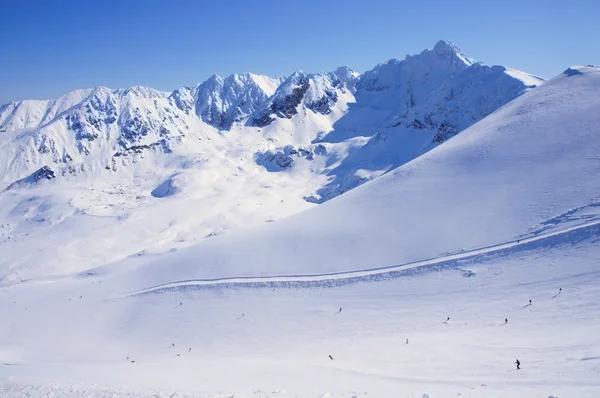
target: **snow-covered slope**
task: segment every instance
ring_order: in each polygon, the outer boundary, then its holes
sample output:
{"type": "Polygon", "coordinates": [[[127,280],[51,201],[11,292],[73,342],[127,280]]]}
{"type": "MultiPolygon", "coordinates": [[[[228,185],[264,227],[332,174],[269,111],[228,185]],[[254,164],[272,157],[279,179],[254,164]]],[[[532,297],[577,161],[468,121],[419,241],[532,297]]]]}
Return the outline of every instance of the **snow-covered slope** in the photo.
{"type": "Polygon", "coordinates": [[[599,201],[600,185],[598,155],[600,148],[597,108],[600,103],[600,71],[594,68],[580,67],[577,74],[568,72],[525,94],[442,145],[386,175],[316,208],[246,233],[234,233],[203,242],[194,247],[151,260],[143,267],[145,273],[136,284],[149,286],[177,279],[186,280],[237,276],[284,275],[336,272],[394,265],[440,255],[458,250],[476,248],[519,239],[550,218],[599,201]],[[179,264],[176,269],[169,267],[173,263],[179,264]]]}
{"type": "Polygon", "coordinates": [[[333,125],[332,131],[321,137],[320,142],[349,144],[354,148],[345,159],[327,171],[331,181],[311,198],[317,201],[325,201],[412,160],[462,131],[520,95],[542,83],[543,79],[500,66],[490,67],[476,62],[464,55],[458,47],[446,41],[439,41],[432,50],[425,50],[420,54],[406,57],[403,61],[391,60],[364,73],[356,86],[356,103],[351,106],[348,112],[333,125]],[[366,136],[369,140],[356,140],[366,136]]]}
{"type": "Polygon", "coordinates": [[[55,100],[43,101],[27,100],[29,101],[12,102],[0,107],[0,130],[3,131],[38,127],[51,121],[58,115],[74,106],[89,96],[92,90],[76,90],[60,97],[55,100]]]}
{"type": "MultiPolygon", "coordinates": [[[[542,86],[528,92],[426,154],[333,200],[277,222],[204,240],[193,247],[161,255],[143,253],[114,264],[68,275],[37,278],[0,286],[0,396],[62,396],[303,397],[556,397],[596,398],[599,390],[600,334],[597,318],[600,296],[600,197],[599,161],[600,145],[600,70],[576,66],[542,86]]],[[[163,187],[155,201],[176,200],[184,191],[166,196],[186,184],[187,175],[176,174],[163,187]]],[[[19,210],[51,207],[41,198],[19,203],[19,210]]],[[[192,207],[186,219],[200,216],[208,207],[192,207]]],[[[286,118],[276,118],[265,130],[291,122],[286,118]]],[[[71,224],[73,234],[84,232],[78,223],[71,224]]],[[[13,248],[25,257],[32,247],[13,248]]],[[[20,190],[10,190],[3,194],[18,197],[20,190]]],[[[121,238],[133,230],[119,228],[121,238]]],[[[172,203],[172,212],[185,202],[172,203]]],[[[98,248],[92,240],[86,249],[98,248]]],[[[264,173],[275,178],[282,173],[264,173]]]]}

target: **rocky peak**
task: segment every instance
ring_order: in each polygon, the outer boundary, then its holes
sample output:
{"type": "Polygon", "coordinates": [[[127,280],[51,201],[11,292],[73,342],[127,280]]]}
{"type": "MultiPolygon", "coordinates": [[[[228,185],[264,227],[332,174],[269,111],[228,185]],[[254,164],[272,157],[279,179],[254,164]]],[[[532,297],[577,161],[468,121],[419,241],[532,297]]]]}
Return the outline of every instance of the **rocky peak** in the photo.
{"type": "Polygon", "coordinates": [[[276,85],[276,80],[263,76],[248,73],[244,74],[233,74],[225,78],[215,75],[196,87],[191,94],[196,98],[195,107],[196,114],[205,122],[219,129],[228,129],[233,124],[246,118],[269,99],[271,86],[276,85]]]}

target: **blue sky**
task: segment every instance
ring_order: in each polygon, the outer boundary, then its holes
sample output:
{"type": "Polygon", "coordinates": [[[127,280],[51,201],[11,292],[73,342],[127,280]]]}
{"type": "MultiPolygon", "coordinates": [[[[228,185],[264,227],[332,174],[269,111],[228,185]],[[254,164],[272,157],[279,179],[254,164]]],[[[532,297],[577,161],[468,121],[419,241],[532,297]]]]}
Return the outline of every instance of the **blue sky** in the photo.
{"type": "Polygon", "coordinates": [[[126,0],[76,1],[19,0],[4,3],[2,7],[0,77],[0,104],[13,100],[54,98],[70,90],[101,85],[116,88],[140,84],[167,91],[200,82],[214,73],[222,75],[248,71],[276,76],[288,74],[298,69],[310,72],[330,70],[345,63],[360,72],[370,69],[376,64],[391,58],[400,58],[430,48],[440,39],[447,39],[457,44],[471,57],[488,64],[502,64],[546,77],[552,77],[573,64],[600,63],[600,1],[529,0],[479,1],[426,0],[403,2],[398,0],[292,1],[255,0],[251,1],[126,0]]]}

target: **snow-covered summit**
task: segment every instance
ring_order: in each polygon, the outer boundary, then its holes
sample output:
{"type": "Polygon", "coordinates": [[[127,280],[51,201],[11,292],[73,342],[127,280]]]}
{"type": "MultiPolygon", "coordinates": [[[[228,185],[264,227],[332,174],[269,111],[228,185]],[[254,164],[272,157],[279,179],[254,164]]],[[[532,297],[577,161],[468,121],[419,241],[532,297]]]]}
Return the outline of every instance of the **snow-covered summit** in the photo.
{"type": "Polygon", "coordinates": [[[302,71],[297,71],[283,81],[272,97],[248,119],[248,125],[262,127],[268,125],[278,118],[285,118],[289,119],[298,113],[300,106],[316,114],[329,115],[338,101],[338,97],[349,90],[353,93],[355,84],[358,79],[358,74],[347,66],[338,68],[332,72],[324,72],[309,74],[302,71]]]}
{"type": "MultiPolygon", "coordinates": [[[[233,74],[224,78],[214,74],[206,81],[191,89],[184,89],[176,90],[171,96],[175,99],[183,97],[188,98],[193,98],[196,113],[201,120],[219,129],[229,129],[233,123],[240,122],[254,112],[272,96],[279,84],[279,80],[270,78],[266,76],[248,73],[244,74],[233,74]]],[[[190,100],[178,105],[182,111],[190,111],[190,100]]]]}
{"type": "MultiPolygon", "coordinates": [[[[475,63],[476,61],[465,54],[458,46],[451,42],[446,40],[439,40],[436,44],[431,51],[432,52],[437,55],[444,58],[457,58],[464,63],[469,66],[475,63]]],[[[423,51],[427,53],[427,50],[423,51]]]]}
{"type": "Polygon", "coordinates": [[[347,83],[352,81],[356,79],[360,76],[360,74],[349,67],[350,66],[344,65],[346,66],[341,66],[337,68],[332,72],[331,73],[337,77],[340,81],[347,83]]]}

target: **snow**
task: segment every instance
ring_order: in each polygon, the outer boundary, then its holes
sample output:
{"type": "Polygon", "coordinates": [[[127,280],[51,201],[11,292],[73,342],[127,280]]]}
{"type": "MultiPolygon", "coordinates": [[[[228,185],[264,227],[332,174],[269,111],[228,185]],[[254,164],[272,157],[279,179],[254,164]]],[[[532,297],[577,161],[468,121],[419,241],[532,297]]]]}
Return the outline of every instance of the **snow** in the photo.
{"type": "Polygon", "coordinates": [[[421,396],[424,392],[436,397],[476,396],[595,396],[599,388],[597,379],[599,348],[597,339],[598,251],[594,242],[599,232],[597,228],[558,241],[568,244],[566,248],[520,247],[511,252],[383,281],[320,289],[251,289],[233,288],[173,292],[107,300],[109,292],[123,288],[118,278],[105,275],[45,283],[22,284],[6,290],[2,310],[11,320],[11,330],[2,331],[3,359],[1,390],[7,397],[24,391],[41,396],[49,391],[59,391],[64,396],[76,396],[77,391],[97,392],[100,397],[127,391],[142,397],[149,391],[169,396],[173,393],[198,397],[231,395],[252,396],[259,390],[259,396],[391,396],[401,391],[403,396],[421,396]],[[512,362],[519,358],[523,369],[517,373],[512,362]],[[42,335],[35,329],[38,324],[46,325],[42,335]],[[464,269],[472,270],[475,276],[465,277],[464,269]],[[447,325],[442,324],[448,315],[451,319],[447,325]],[[343,313],[332,316],[342,306],[343,313]],[[530,297],[534,305],[526,306],[530,297]],[[57,325],[55,318],[65,320],[57,325]]]}
{"type": "Polygon", "coordinates": [[[264,75],[255,74],[249,73],[250,76],[258,85],[265,93],[269,97],[273,95],[277,88],[280,83],[280,79],[274,79],[264,75]]]}
{"type": "Polygon", "coordinates": [[[510,68],[506,68],[505,73],[513,77],[522,81],[525,85],[533,87],[537,87],[545,81],[543,78],[525,73],[521,71],[514,69],[510,68]]]}
{"type": "Polygon", "coordinates": [[[174,95],[138,87],[127,90],[96,89],[56,121],[41,127],[30,125],[0,133],[0,160],[3,188],[24,177],[21,184],[0,192],[0,396],[342,397],[549,397],[597,397],[600,386],[599,298],[600,180],[598,115],[600,72],[592,67],[575,67],[534,89],[527,75],[475,63],[446,41],[423,55],[387,63],[353,81],[337,83],[336,73],[295,74],[274,92],[293,114],[277,115],[266,126],[250,127],[244,119],[221,132],[196,116],[194,88],[183,88],[174,95]],[[389,126],[406,102],[386,106],[386,99],[407,99],[404,89],[424,76],[418,66],[433,63],[425,82],[413,88],[415,106],[410,117],[422,118],[435,109],[434,124],[444,120],[465,123],[463,132],[433,144],[434,130],[389,126]],[[316,193],[340,175],[347,184],[322,205],[316,193]],[[48,165],[57,178],[46,180],[31,173],[48,165]],[[301,85],[307,89],[292,108],[287,96],[301,85]],[[66,149],[72,161],[52,161],[66,149]],[[77,144],[84,145],[89,154],[76,153],[77,144]],[[80,122],[76,134],[66,125],[80,122]],[[75,135],[98,135],[92,141],[75,135]],[[454,89],[455,99],[443,100],[454,89]],[[49,153],[37,151],[45,143],[49,153]]]}
{"type": "Polygon", "coordinates": [[[354,189],[335,199],[311,210],[253,230],[252,235],[233,232],[168,256],[179,265],[176,270],[163,270],[163,258],[152,259],[143,267],[153,270],[142,284],[153,285],[165,282],[159,274],[166,272],[170,278],[189,279],[338,272],[393,265],[433,257],[463,248],[472,249],[515,240],[531,228],[572,209],[599,202],[600,181],[595,176],[598,170],[597,154],[598,146],[593,135],[597,126],[594,112],[599,100],[595,94],[600,77],[596,69],[582,76],[560,77],[525,94],[442,145],[384,176],[354,189]],[[253,257],[262,259],[240,273],[240,266],[253,257]],[[351,245],[353,255],[349,257],[339,244],[351,245]],[[206,265],[198,268],[191,259],[203,258],[206,265]],[[572,188],[573,181],[578,181],[577,189],[572,188]]]}

